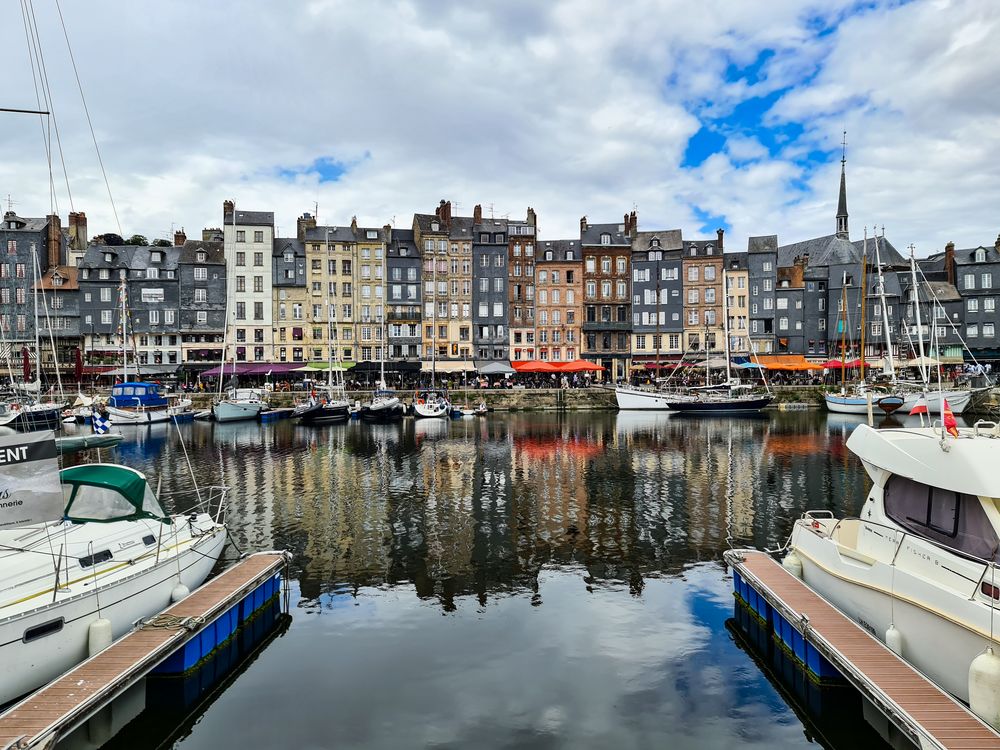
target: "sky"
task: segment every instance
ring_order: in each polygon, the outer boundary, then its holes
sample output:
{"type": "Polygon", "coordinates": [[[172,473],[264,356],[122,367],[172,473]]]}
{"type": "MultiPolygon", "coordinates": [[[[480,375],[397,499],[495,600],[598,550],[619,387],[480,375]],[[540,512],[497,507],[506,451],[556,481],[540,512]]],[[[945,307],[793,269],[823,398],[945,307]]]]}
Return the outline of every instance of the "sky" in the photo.
{"type": "MultiPolygon", "coordinates": [[[[183,226],[189,237],[220,223],[223,199],[247,210],[273,211],[280,236],[294,235],[296,216],[317,210],[320,224],[410,227],[413,212],[430,213],[442,198],[453,201],[453,213],[468,215],[480,203],[486,216],[524,218],[529,205],[536,210],[542,239],[578,238],[580,220],[617,223],[636,209],[640,230],[682,228],[685,239],[711,238],[724,227],[727,250],[744,250],[748,236],[777,234],[782,244],[833,233],[845,130],[851,239],[877,225],[900,250],[913,244],[919,257],[942,249],[951,240],[961,248],[994,244],[1000,231],[1000,69],[1000,3],[983,0],[767,0],[625,0],[620,2],[489,0],[474,3],[404,0],[268,2],[195,1],[31,0],[72,197],[70,202],[58,153],[53,157],[58,212],[86,211],[91,235],[111,231],[157,238],[183,226]],[[61,7],[119,219],[115,222],[57,13],[61,7]]],[[[50,212],[49,177],[42,129],[36,116],[1,114],[0,196],[23,216],[50,212]]],[[[37,100],[22,21],[15,12],[0,32],[5,107],[34,108],[37,100]]]]}

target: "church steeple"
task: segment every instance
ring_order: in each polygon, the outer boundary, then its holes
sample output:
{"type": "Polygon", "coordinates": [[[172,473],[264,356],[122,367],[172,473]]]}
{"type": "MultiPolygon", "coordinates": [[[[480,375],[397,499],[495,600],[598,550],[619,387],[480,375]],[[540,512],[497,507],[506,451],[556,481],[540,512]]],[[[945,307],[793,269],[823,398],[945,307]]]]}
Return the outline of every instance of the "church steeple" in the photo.
{"type": "Polygon", "coordinates": [[[836,218],[836,236],[840,238],[849,240],[848,210],[847,205],[846,182],[846,132],[844,130],[842,146],[843,147],[841,164],[842,166],[840,184],[838,211],[836,218]]]}

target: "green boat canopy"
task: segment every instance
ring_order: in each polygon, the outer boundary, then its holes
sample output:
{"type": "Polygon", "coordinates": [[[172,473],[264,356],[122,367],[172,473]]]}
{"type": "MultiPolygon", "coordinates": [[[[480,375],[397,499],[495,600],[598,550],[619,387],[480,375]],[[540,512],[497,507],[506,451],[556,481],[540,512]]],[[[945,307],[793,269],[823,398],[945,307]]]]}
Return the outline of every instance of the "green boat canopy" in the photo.
{"type": "Polygon", "coordinates": [[[142,473],[129,468],[111,464],[86,464],[65,469],[59,472],[66,501],[64,516],[66,520],[77,522],[108,522],[124,520],[154,519],[170,523],[142,473]]]}

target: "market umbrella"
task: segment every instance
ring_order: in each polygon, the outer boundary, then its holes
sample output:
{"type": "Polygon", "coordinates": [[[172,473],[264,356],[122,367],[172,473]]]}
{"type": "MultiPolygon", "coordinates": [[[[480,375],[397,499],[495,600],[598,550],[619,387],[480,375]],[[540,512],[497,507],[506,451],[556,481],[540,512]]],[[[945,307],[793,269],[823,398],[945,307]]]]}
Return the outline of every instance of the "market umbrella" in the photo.
{"type": "Polygon", "coordinates": [[[558,372],[559,368],[549,362],[540,360],[530,360],[528,361],[513,363],[514,369],[519,373],[558,372]]]}
{"type": "Polygon", "coordinates": [[[509,365],[503,362],[491,362],[479,366],[478,370],[480,374],[487,375],[513,374],[517,371],[509,365]]]}
{"type": "Polygon", "coordinates": [[[845,362],[840,360],[832,359],[820,364],[825,369],[857,368],[859,367],[868,366],[866,363],[859,359],[849,360],[845,362]]]}
{"type": "Polygon", "coordinates": [[[29,358],[29,353],[27,347],[22,347],[22,359],[23,377],[26,382],[30,379],[31,369],[29,358]]]}
{"type": "Polygon", "coordinates": [[[583,359],[578,359],[573,361],[567,362],[557,366],[557,370],[564,372],[602,371],[607,369],[600,365],[583,359]]]}

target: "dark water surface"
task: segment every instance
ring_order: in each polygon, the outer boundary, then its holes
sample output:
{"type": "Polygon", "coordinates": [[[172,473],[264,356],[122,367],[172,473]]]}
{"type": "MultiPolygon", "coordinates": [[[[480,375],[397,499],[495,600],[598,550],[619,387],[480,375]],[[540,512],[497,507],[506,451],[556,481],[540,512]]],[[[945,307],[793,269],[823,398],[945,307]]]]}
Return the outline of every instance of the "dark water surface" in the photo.
{"type": "MultiPolygon", "coordinates": [[[[863,469],[843,443],[857,422],[803,411],[755,420],[621,414],[496,414],[484,419],[377,426],[358,423],[309,430],[286,421],[271,425],[197,423],[179,428],[199,482],[233,487],[229,519],[234,538],[243,550],[287,549],[293,552],[289,617],[275,616],[235,670],[196,674],[175,700],[150,686],[145,710],[104,747],[255,748],[579,748],[878,747],[878,739],[863,721],[858,696],[847,688],[819,690],[772,653],[754,653],[734,631],[731,579],[720,560],[730,538],[759,547],[780,545],[793,519],[806,508],[826,508],[838,515],[857,513],[865,493],[863,469]]],[[[157,426],[127,431],[119,459],[162,481],[162,493],[191,487],[177,429],[157,426]]]]}

